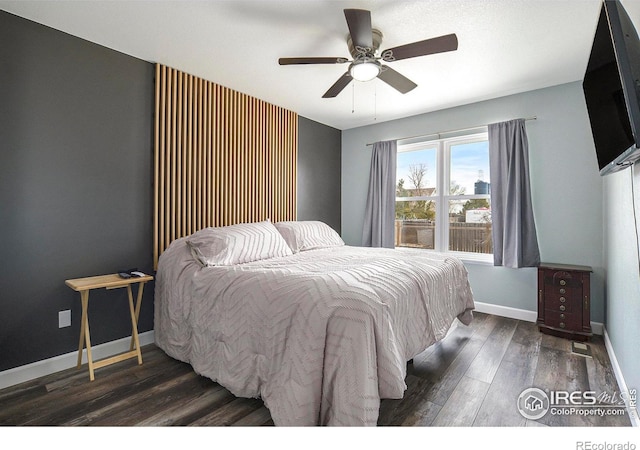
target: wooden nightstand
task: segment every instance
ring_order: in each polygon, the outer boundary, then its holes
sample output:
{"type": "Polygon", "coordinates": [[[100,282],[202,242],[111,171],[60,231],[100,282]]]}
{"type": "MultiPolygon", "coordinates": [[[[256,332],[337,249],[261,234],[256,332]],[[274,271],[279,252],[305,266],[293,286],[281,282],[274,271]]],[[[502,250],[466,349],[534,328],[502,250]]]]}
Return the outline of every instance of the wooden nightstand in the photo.
{"type": "Polygon", "coordinates": [[[589,340],[592,335],[590,323],[590,277],[592,267],[571,265],[542,263],[538,268],[538,314],[537,323],[541,332],[553,335],[581,341],[589,340]]]}
{"type": "Polygon", "coordinates": [[[140,349],[137,326],[142,298],[144,283],[153,280],[153,276],[135,277],[125,279],[116,274],[105,275],[66,280],[66,285],[81,294],[82,312],[77,368],[82,366],[82,351],[86,344],[90,380],[94,381],[94,370],[98,368],[131,358],[138,357],[138,364],[142,364],[142,357],[140,349]],[[117,355],[94,362],[92,358],[88,316],[88,302],[90,290],[103,288],[110,289],[123,288],[127,289],[132,327],[132,334],[130,348],[128,352],[117,355]],[[131,284],[138,284],[137,300],[134,306],[131,284]]]}

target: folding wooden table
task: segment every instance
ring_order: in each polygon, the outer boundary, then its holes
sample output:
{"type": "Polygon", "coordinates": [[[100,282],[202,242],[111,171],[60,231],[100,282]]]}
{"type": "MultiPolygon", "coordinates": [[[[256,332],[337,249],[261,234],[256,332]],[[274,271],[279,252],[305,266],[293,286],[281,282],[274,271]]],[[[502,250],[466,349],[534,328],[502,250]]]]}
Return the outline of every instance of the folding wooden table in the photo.
{"type": "Polygon", "coordinates": [[[153,280],[153,276],[147,275],[141,277],[121,278],[117,273],[90,277],[65,280],[66,285],[81,294],[82,312],[77,368],[82,366],[82,351],[86,344],[90,380],[94,381],[94,370],[102,367],[134,357],[138,357],[138,364],[142,364],[142,358],[137,328],[144,285],[147,282],[153,280]],[[105,288],[110,289],[123,288],[127,289],[132,327],[130,350],[120,354],[94,362],[92,358],[88,316],[88,306],[89,292],[93,289],[105,288]],[[131,284],[138,284],[137,300],[134,306],[131,284]]]}

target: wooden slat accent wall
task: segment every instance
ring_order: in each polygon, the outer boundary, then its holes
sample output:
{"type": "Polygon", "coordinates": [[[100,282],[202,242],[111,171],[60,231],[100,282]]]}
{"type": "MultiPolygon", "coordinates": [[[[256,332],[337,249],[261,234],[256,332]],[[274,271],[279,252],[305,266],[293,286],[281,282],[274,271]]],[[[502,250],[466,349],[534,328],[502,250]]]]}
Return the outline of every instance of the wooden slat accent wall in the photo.
{"type": "Polygon", "coordinates": [[[159,256],[173,240],[207,227],[259,221],[269,219],[273,222],[296,219],[296,172],[298,137],[298,114],[263,101],[157,63],[156,68],[154,179],[154,265],[156,269],[159,256]]]}

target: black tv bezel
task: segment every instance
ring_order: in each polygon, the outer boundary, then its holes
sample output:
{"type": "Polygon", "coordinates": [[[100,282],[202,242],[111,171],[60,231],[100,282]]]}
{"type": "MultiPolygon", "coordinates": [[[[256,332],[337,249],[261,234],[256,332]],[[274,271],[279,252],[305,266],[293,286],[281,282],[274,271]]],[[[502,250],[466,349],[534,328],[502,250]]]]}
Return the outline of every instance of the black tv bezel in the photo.
{"type": "MultiPolygon", "coordinates": [[[[630,49],[627,40],[631,41],[631,47],[640,60],[640,40],[633,23],[624,8],[618,0],[604,0],[602,5],[600,14],[606,14],[607,30],[596,29],[593,42],[602,37],[598,34],[607,33],[611,41],[615,57],[617,70],[620,81],[626,109],[626,117],[632,136],[632,143],[628,148],[623,150],[611,161],[601,167],[599,160],[600,175],[604,176],[627,168],[640,158],[640,104],[638,93],[638,82],[633,74],[640,75],[640,61],[635,61],[636,67],[632,67],[630,49]]],[[[596,132],[591,115],[590,117],[592,132],[595,136],[596,132]]],[[[597,141],[594,135],[594,142],[597,154],[602,153],[597,147],[597,141]]],[[[586,80],[588,73],[588,68],[591,62],[592,54],[590,54],[589,61],[585,75],[586,80]]],[[[584,89],[587,105],[589,93],[584,89]]]]}

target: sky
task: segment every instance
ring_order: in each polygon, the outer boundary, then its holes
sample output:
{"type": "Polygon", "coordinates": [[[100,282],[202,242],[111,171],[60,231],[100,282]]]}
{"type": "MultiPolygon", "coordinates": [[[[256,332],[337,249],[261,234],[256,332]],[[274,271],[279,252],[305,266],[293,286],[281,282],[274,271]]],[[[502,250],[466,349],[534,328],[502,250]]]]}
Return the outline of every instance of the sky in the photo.
{"type": "MultiPolygon", "coordinates": [[[[488,143],[485,141],[481,142],[456,144],[451,147],[451,180],[465,188],[465,194],[474,194],[474,183],[479,179],[479,171],[482,171],[483,180],[490,183],[488,143]]],[[[405,179],[404,188],[413,188],[408,176],[411,165],[425,164],[427,170],[423,187],[436,187],[436,150],[434,146],[425,150],[399,151],[397,161],[397,175],[396,182],[401,178],[405,179]]]]}

